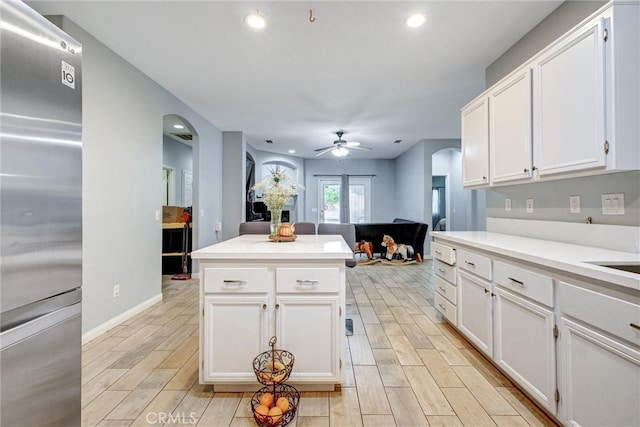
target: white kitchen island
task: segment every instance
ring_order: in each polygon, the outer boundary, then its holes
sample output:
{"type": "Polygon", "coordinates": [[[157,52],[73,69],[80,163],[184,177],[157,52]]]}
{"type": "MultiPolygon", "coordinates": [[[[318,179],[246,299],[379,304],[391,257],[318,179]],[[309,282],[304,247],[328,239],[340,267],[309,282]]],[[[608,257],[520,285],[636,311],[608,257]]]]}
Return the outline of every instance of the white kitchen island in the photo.
{"type": "Polygon", "coordinates": [[[345,295],[346,283],[345,260],[353,257],[353,253],[340,235],[301,235],[293,242],[271,242],[266,235],[244,235],[192,252],[192,258],[200,260],[200,384],[214,384],[214,391],[254,391],[259,385],[253,371],[252,360],[260,353],[269,349],[268,342],[273,335],[277,337],[277,348],[291,352],[295,358],[293,370],[288,382],[303,390],[332,390],[343,382],[344,375],[345,331],[345,295]]]}

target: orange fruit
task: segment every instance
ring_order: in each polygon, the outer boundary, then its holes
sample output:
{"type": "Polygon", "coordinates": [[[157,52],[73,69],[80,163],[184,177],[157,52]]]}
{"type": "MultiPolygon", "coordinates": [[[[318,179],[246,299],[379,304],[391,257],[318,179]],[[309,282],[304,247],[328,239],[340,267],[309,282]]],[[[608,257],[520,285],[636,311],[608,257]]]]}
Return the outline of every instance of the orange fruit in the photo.
{"type": "Polygon", "coordinates": [[[270,409],[274,401],[274,395],[269,392],[265,392],[267,393],[262,394],[259,399],[260,404],[265,406],[270,409]]]}
{"type": "Polygon", "coordinates": [[[270,417],[270,423],[273,425],[277,425],[282,417],[282,410],[276,406],[276,407],[271,408],[268,413],[270,417]]]}
{"type": "Polygon", "coordinates": [[[276,407],[278,407],[283,413],[287,411],[289,408],[289,401],[287,397],[281,396],[283,397],[279,397],[276,402],[276,407]]]}
{"type": "Polygon", "coordinates": [[[254,415],[255,413],[257,419],[262,423],[263,422],[267,419],[267,415],[269,415],[269,407],[261,404],[257,405],[254,409],[254,415]]]}

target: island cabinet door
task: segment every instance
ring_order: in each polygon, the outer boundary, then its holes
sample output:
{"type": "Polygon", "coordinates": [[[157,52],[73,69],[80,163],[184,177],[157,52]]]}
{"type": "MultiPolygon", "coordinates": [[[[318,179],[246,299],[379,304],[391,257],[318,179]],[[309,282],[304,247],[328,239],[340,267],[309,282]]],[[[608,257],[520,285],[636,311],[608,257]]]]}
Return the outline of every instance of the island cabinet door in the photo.
{"type": "Polygon", "coordinates": [[[268,295],[264,294],[255,296],[241,295],[228,296],[224,295],[209,295],[204,297],[204,333],[203,342],[204,348],[203,355],[204,381],[221,383],[228,382],[255,382],[256,378],[252,368],[252,361],[257,355],[265,350],[270,337],[269,332],[269,320],[268,295]]]}
{"type": "Polygon", "coordinates": [[[278,341],[278,347],[289,351],[296,357],[291,377],[292,382],[315,383],[340,382],[341,364],[340,351],[339,321],[345,322],[341,318],[340,300],[338,295],[324,294],[326,295],[278,295],[276,305],[276,326],[278,341]]]}

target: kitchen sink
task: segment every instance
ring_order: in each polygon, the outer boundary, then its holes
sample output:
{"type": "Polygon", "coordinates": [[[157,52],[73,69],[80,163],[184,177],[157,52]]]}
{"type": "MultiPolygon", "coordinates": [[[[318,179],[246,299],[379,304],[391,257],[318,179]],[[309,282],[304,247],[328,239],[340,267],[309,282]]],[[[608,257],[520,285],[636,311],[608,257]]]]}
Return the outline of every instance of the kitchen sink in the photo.
{"type": "Polygon", "coordinates": [[[625,271],[633,273],[640,274],[640,263],[636,264],[618,264],[606,263],[594,262],[590,262],[590,264],[598,265],[599,266],[619,270],[625,271]]]}

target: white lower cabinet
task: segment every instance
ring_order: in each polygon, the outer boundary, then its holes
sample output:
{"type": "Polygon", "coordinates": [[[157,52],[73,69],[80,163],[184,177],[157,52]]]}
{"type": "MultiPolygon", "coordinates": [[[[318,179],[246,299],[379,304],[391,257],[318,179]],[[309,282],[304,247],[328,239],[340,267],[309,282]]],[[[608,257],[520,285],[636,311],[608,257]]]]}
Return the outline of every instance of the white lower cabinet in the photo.
{"type": "Polygon", "coordinates": [[[263,295],[228,295],[220,294],[208,295],[204,297],[204,323],[203,376],[205,381],[228,382],[255,382],[255,375],[250,364],[258,354],[264,351],[270,337],[269,332],[269,322],[268,297],[265,292],[263,295]]]}
{"type": "Polygon", "coordinates": [[[555,345],[553,333],[554,325],[554,314],[551,310],[497,287],[495,291],[494,312],[494,352],[493,356],[496,363],[545,408],[555,414],[556,367],[555,345]]]}
{"type": "Polygon", "coordinates": [[[567,425],[580,426],[640,426],[640,352],[620,342],[607,337],[593,329],[581,325],[565,318],[561,318],[560,324],[562,368],[561,414],[567,425]]]}
{"type": "Polygon", "coordinates": [[[560,312],[560,333],[558,342],[560,406],[559,410],[561,418],[570,426],[640,426],[640,305],[600,293],[594,290],[561,282],[559,286],[560,312]]]}
{"type": "Polygon", "coordinates": [[[492,304],[491,289],[491,284],[479,278],[458,269],[458,279],[459,295],[457,307],[458,313],[458,327],[461,333],[466,337],[484,353],[489,357],[493,356],[492,304]]]}
{"type": "Polygon", "coordinates": [[[456,286],[451,286],[443,279],[450,276],[449,267],[434,262],[434,305],[442,312],[457,312],[457,323],[451,322],[466,338],[542,408],[566,426],[640,426],[640,290],[586,278],[569,280],[566,273],[524,259],[514,260],[501,253],[477,249],[470,244],[456,246],[456,242],[437,236],[438,248],[452,247],[455,253],[456,286]],[[454,289],[458,290],[456,298],[449,301],[445,298],[454,289]]]}
{"type": "Polygon", "coordinates": [[[556,413],[556,350],[554,334],[553,289],[553,279],[549,276],[517,264],[497,260],[493,262],[494,284],[494,360],[511,378],[528,392],[539,404],[552,413],[556,413]]]}
{"type": "Polygon", "coordinates": [[[341,359],[335,356],[339,355],[338,325],[341,320],[338,294],[334,295],[315,295],[311,297],[304,295],[278,295],[276,306],[276,328],[278,339],[278,346],[291,352],[295,358],[294,368],[290,377],[292,382],[299,380],[306,383],[333,381],[340,382],[340,369],[341,359]]]}
{"type": "Polygon", "coordinates": [[[296,265],[282,267],[277,265],[252,266],[228,268],[203,268],[203,287],[202,382],[225,385],[230,384],[256,384],[252,362],[257,355],[269,349],[268,342],[273,335],[277,338],[276,348],[289,351],[294,355],[295,361],[289,381],[294,384],[310,384],[316,386],[339,384],[343,381],[342,359],[345,349],[344,318],[344,264],[342,260],[340,267],[333,266],[308,267],[296,265]]]}

